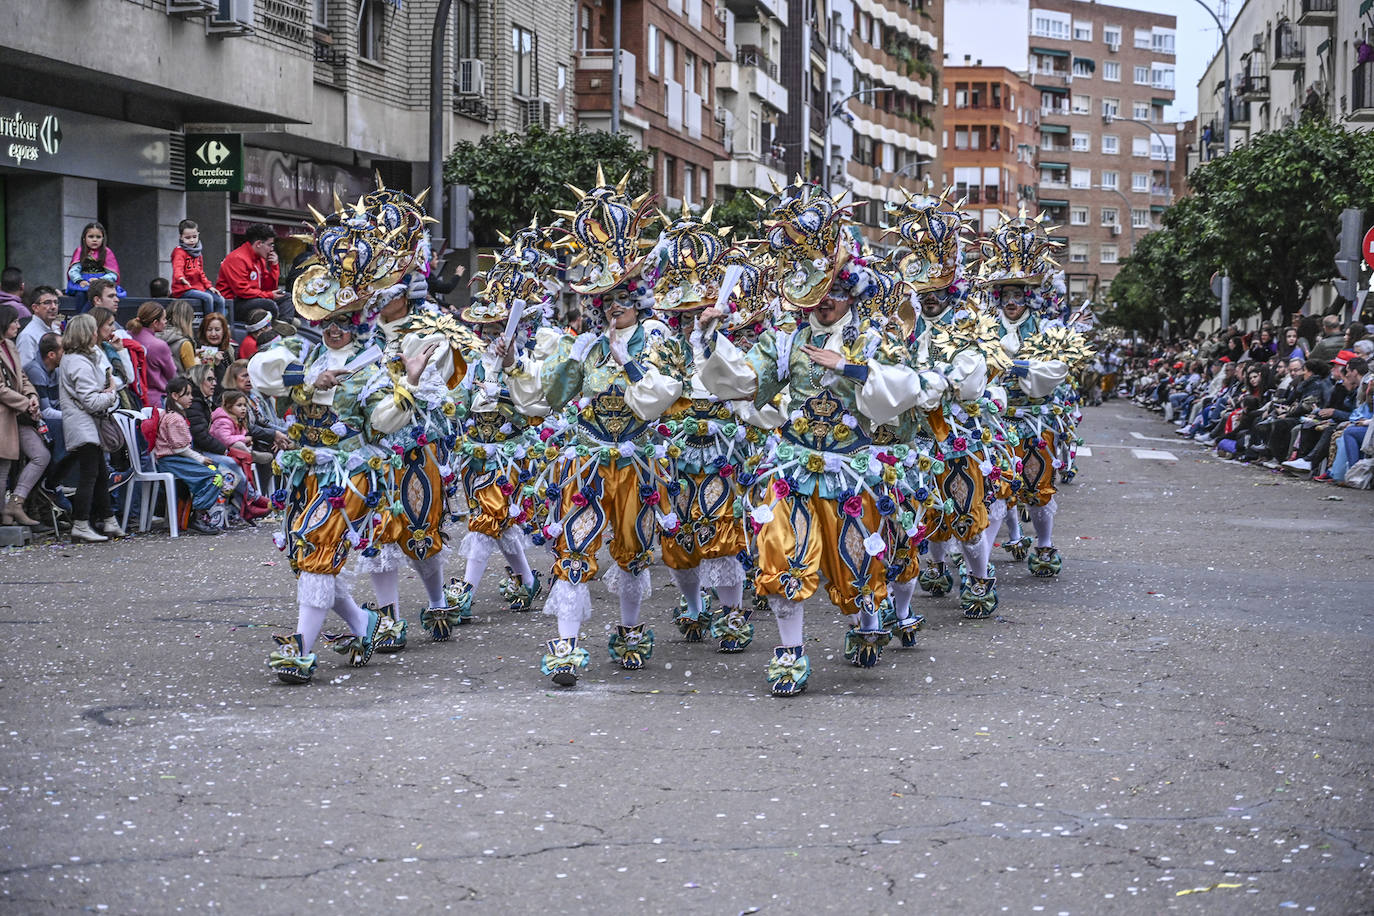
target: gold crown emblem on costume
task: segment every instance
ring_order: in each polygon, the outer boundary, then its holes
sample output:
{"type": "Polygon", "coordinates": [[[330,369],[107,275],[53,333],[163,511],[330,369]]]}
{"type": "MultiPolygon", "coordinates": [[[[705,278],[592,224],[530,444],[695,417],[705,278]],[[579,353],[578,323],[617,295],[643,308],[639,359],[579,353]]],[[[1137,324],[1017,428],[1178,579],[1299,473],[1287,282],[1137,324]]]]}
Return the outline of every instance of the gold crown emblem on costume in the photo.
{"type": "Polygon", "coordinates": [[[1042,361],[1061,360],[1073,370],[1077,370],[1088,364],[1094,356],[1096,351],[1092,349],[1084,335],[1065,326],[1050,326],[1022,340],[1022,347],[1018,356],[1026,359],[1042,361]]]}
{"type": "Polygon", "coordinates": [[[768,244],[776,258],[780,291],[785,302],[793,306],[810,307],[818,303],[830,290],[837,275],[852,254],[844,236],[844,229],[853,222],[851,211],[855,203],[841,205],[846,191],[833,197],[818,185],[806,183],[798,176],[790,186],[775,188],[775,196],[766,202],[750,196],[766,213],[763,223],[768,244]]]}
{"type": "Polygon", "coordinates": [[[626,195],[629,172],[615,185],[607,185],[602,167],[597,165],[597,186],[588,192],[567,184],[579,200],[575,211],[556,210],[555,213],[571,220],[569,244],[574,253],[570,266],[583,271],[580,279],[570,284],[577,293],[587,294],[605,292],[634,277],[642,267],[645,251],[655,243],[643,235],[654,218],[651,192],[632,199],[626,195]]]}
{"type": "Polygon", "coordinates": [[[944,289],[955,281],[972,218],[962,210],[967,199],[952,200],[950,188],[938,196],[908,194],[904,203],[889,205],[889,215],[897,219],[896,232],[911,252],[899,262],[898,269],[904,281],[916,292],[944,289]]]}
{"type": "Polygon", "coordinates": [[[1040,286],[1047,273],[1057,269],[1058,265],[1049,254],[1059,245],[1049,238],[1044,215],[1029,219],[1023,206],[1017,218],[1004,220],[982,243],[983,259],[979,275],[980,281],[985,285],[1013,285],[1040,286]]]}

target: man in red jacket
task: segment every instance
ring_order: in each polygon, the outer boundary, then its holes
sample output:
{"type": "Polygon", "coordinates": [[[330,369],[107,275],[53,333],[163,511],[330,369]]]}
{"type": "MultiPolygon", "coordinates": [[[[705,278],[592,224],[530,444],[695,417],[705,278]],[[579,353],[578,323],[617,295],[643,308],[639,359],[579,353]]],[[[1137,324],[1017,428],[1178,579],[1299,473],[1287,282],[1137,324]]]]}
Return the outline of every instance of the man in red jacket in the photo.
{"type": "Polygon", "coordinates": [[[249,226],[246,233],[247,241],[229,253],[221,263],[216,286],[226,300],[232,302],[231,319],[236,314],[245,314],[254,309],[263,308],[279,318],[290,319],[290,301],[286,291],[279,287],[279,268],[272,230],[264,224],[256,223],[249,226]]]}

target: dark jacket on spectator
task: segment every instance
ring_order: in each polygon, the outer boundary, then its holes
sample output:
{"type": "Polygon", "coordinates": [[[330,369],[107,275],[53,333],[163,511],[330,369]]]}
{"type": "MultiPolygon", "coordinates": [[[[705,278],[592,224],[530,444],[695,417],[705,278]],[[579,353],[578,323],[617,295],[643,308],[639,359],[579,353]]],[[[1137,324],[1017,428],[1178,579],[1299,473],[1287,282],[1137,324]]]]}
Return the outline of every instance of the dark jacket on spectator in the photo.
{"type": "Polygon", "coordinates": [[[1345,335],[1342,331],[1322,338],[1313,347],[1310,354],[1310,358],[1329,362],[1336,357],[1345,346],[1345,335]]]}
{"type": "Polygon", "coordinates": [[[192,447],[203,454],[225,455],[226,451],[224,446],[210,431],[213,410],[213,406],[194,385],[192,389],[193,399],[186,412],[187,420],[192,436],[192,447]]]}

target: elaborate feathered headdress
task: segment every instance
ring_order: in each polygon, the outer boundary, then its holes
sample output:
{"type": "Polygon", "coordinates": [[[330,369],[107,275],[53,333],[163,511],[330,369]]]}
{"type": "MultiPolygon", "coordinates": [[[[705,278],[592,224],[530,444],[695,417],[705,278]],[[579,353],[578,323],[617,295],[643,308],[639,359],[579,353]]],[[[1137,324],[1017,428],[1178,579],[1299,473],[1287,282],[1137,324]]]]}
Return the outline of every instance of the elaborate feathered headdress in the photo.
{"type": "Polygon", "coordinates": [[[413,265],[416,253],[410,245],[410,236],[404,225],[390,229],[378,222],[363,200],[349,207],[340,206],[336,197],[337,211],[327,217],[313,210],[316,222],[311,240],[314,261],[294,282],[292,292],[296,313],[309,320],[319,321],[340,313],[357,313],[361,321],[370,323],[381,306],[406,290],[400,280],[413,265]]]}
{"type": "Polygon", "coordinates": [[[675,220],[661,213],[665,227],[654,249],[654,255],[657,259],[658,275],[654,290],[659,311],[682,311],[708,307],[716,303],[728,267],[727,258],[730,250],[723,240],[730,230],[715,226],[711,221],[712,210],[708,208],[700,219],[691,215],[684,205],[684,213],[675,220]]]}
{"type": "Polygon", "coordinates": [[[904,203],[889,205],[889,216],[896,219],[896,232],[911,252],[899,262],[899,271],[904,281],[917,293],[943,289],[953,285],[961,272],[966,242],[970,240],[971,217],[962,210],[966,199],[952,200],[951,189],[946,189],[940,196],[908,195],[904,203]]]}
{"type": "Polygon", "coordinates": [[[1050,255],[1058,245],[1048,237],[1044,214],[1030,219],[1023,206],[1017,218],[1004,220],[982,243],[983,259],[978,279],[986,286],[1008,285],[1038,287],[1044,282],[1046,274],[1059,267],[1050,255]]]}
{"type": "Polygon", "coordinates": [[[542,317],[545,304],[555,296],[560,287],[557,279],[558,263],[552,252],[554,245],[548,230],[540,227],[533,219],[529,226],[519,230],[512,236],[500,236],[506,244],[495,256],[495,262],[486,270],[473,277],[474,291],[471,303],[463,309],[460,317],[471,325],[506,322],[512,304],[517,300],[525,301],[526,314],[533,316],[537,311],[542,317]]]}
{"type": "Polygon", "coordinates": [[[602,167],[597,165],[597,187],[585,192],[568,184],[579,200],[575,211],[557,210],[557,214],[570,219],[571,233],[568,243],[573,252],[571,267],[582,269],[581,277],[570,284],[576,292],[584,294],[604,293],[637,276],[643,266],[646,251],[655,243],[644,235],[654,217],[651,192],[630,200],[626,193],[629,172],[615,185],[607,185],[602,167]]]}
{"type": "Polygon", "coordinates": [[[864,292],[866,281],[863,271],[844,272],[855,251],[855,239],[845,230],[853,222],[851,211],[855,203],[841,205],[845,192],[833,197],[818,185],[805,183],[798,176],[791,185],[779,189],[768,203],[755,199],[766,212],[763,222],[769,246],[777,260],[779,287],[785,307],[808,308],[815,306],[838,282],[849,285],[851,293],[858,295],[864,292]]]}

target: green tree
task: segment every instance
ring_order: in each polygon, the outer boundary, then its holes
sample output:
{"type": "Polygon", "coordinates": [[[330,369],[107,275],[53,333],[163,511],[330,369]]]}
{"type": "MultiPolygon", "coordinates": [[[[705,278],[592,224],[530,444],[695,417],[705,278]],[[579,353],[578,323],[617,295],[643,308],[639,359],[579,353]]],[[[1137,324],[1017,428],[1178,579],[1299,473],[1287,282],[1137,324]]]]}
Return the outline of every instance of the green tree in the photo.
{"type": "Polygon", "coordinates": [[[1280,308],[1285,322],[1303,304],[1314,285],[1334,277],[1340,212],[1347,207],[1374,209],[1374,134],[1347,130],[1324,119],[1307,118],[1292,128],[1260,134],[1235,150],[1201,165],[1189,177],[1196,209],[1165,223],[1192,236],[1185,250],[1211,259],[1205,273],[1220,267],[1231,275],[1233,288],[1267,312],[1280,308]]]}
{"type": "MultiPolygon", "coordinates": [[[[712,221],[719,226],[731,228],[731,236],[737,240],[759,237],[762,214],[757,204],[744,191],[737,191],[727,200],[716,204],[712,211],[712,221]]],[[[766,195],[756,192],[760,199],[766,199],[766,195]]]]}
{"type": "Polygon", "coordinates": [[[532,127],[524,133],[503,132],[485,136],[477,143],[465,141],[458,143],[445,161],[444,178],[447,184],[466,184],[472,189],[473,233],[477,246],[499,245],[498,232],[509,233],[537,218],[542,224],[554,220],[553,209],[575,209],[575,195],[565,186],[569,183],[585,191],[594,186],[598,163],[603,167],[607,181],[616,182],[628,172],[627,192],[634,197],[648,189],[650,173],[647,151],[639,150],[627,136],[595,131],[532,127]]]}

